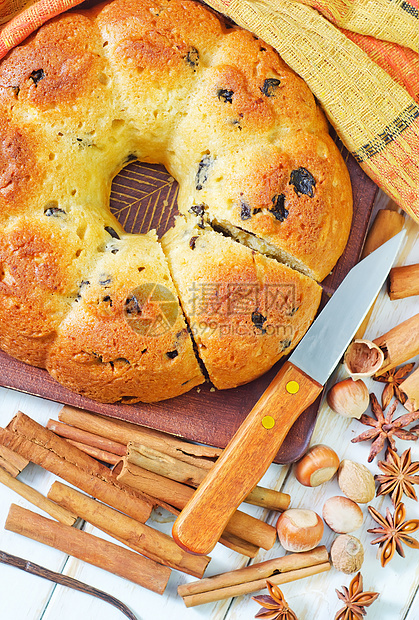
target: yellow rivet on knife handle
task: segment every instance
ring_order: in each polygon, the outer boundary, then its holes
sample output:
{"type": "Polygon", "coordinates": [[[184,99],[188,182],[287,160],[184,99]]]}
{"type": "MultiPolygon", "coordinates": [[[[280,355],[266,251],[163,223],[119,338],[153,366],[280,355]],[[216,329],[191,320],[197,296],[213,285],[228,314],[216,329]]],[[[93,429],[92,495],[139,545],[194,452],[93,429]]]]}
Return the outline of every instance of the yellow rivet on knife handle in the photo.
{"type": "Polygon", "coordinates": [[[297,381],[291,380],[293,381],[289,381],[286,385],[286,389],[288,393],[292,394],[296,394],[299,390],[300,387],[297,381]]]}
{"type": "Polygon", "coordinates": [[[270,429],[275,425],[275,421],[273,417],[268,415],[262,419],[262,424],[264,428],[269,430],[270,429]]]}

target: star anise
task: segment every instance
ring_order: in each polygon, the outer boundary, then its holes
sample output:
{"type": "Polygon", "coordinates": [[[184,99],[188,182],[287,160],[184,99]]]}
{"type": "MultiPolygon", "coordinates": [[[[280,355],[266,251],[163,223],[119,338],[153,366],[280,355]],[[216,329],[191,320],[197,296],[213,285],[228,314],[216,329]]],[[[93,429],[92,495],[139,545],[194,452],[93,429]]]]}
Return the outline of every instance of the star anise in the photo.
{"type": "Polygon", "coordinates": [[[375,395],[371,393],[370,397],[371,409],[376,418],[373,418],[363,413],[359,420],[363,424],[373,427],[370,430],[366,431],[357,437],[350,440],[354,443],[372,439],[373,441],[368,459],[370,463],[380,451],[384,448],[386,440],[394,451],[397,451],[393,435],[401,439],[414,441],[418,439],[417,435],[402,428],[419,418],[419,411],[411,412],[405,414],[394,420],[392,420],[398,401],[394,402],[389,409],[385,417],[382,408],[381,408],[375,395]]]}
{"type": "Polygon", "coordinates": [[[338,611],[335,617],[335,620],[362,620],[363,616],[366,614],[365,607],[369,606],[376,600],[379,595],[377,592],[363,592],[363,579],[361,574],[359,571],[349,584],[349,589],[343,586],[343,593],[336,590],[337,596],[345,603],[345,607],[338,611]]]}
{"type": "Polygon", "coordinates": [[[412,499],[417,501],[417,497],[413,485],[419,483],[419,475],[414,475],[419,473],[419,462],[411,462],[411,448],[407,450],[400,456],[389,447],[386,456],[386,461],[378,461],[378,467],[385,473],[375,476],[376,481],[380,482],[377,491],[377,496],[391,494],[392,503],[396,506],[401,502],[403,494],[412,499]]]}
{"type": "Polygon", "coordinates": [[[404,551],[401,543],[403,543],[412,548],[419,549],[419,542],[408,534],[419,530],[419,519],[413,519],[405,522],[406,511],[404,504],[401,503],[396,506],[393,516],[388,508],[387,509],[385,518],[372,507],[368,506],[370,514],[380,527],[369,529],[367,531],[375,534],[379,534],[379,537],[371,541],[371,545],[378,544],[381,549],[381,565],[384,567],[392,558],[396,550],[400,556],[405,557],[404,551]]]}
{"type": "Polygon", "coordinates": [[[252,598],[264,608],[255,614],[255,618],[262,618],[265,620],[299,620],[295,614],[289,607],[285,600],[282,592],[279,587],[268,581],[266,583],[270,595],[264,595],[253,597],[252,598]]]}
{"type": "Polygon", "coordinates": [[[395,368],[375,378],[376,381],[383,382],[387,384],[383,390],[381,399],[383,411],[387,407],[394,395],[400,403],[404,405],[407,399],[406,394],[400,390],[400,385],[409,373],[414,367],[414,363],[409,363],[399,368],[395,368]]]}

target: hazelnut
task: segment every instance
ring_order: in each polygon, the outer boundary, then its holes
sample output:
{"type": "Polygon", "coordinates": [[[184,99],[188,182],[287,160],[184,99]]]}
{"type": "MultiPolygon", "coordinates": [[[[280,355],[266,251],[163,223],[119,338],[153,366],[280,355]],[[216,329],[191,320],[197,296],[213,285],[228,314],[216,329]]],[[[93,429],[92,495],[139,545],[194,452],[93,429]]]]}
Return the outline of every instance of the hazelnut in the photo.
{"type": "Polygon", "coordinates": [[[377,372],[384,362],[384,353],[374,342],[367,340],[358,340],[352,342],[347,349],[344,356],[343,364],[346,370],[351,376],[355,380],[359,378],[371,376],[377,372]]]}
{"type": "Polygon", "coordinates": [[[346,574],[350,574],[359,571],[362,565],[364,557],[364,550],[362,544],[356,537],[346,534],[342,534],[337,537],[331,546],[330,555],[333,566],[338,570],[346,574]]]}
{"type": "Polygon", "coordinates": [[[311,510],[295,509],[290,509],[282,513],[278,519],[276,526],[279,540],[284,549],[295,552],[301,552],[310,550],[316,547],[322,538],[324,529],[324,525],[322,520],[317,513],[311,510]]]}
{"type": "Polygon", "coordinates": [[[338,484],[342,492],[353,501],[359,503],[367,503],[373,499],[375,495],[375,482],[372,473],[362,464],[354,462],[350,460],[344,459],[341,463],[338,472],[338,484]]]}
{"type": "Polygon", "coordinates": [[[308,451],[294,466],[294,475],[301,484],[308,487],[315,487],[331,479],[336,472],[339,466],[339,458],[335,452],[327,446],[322,444],[318,444],[311,447],[308,451]]]}
{"type": "Polygon", "coordinates": [[[327,525],[334,531],[340,534],[345,534],[353,531],[361,527],[363,520],[363,514],[359,506],[349,498],[340,496],[335,496],[328,499],[323,506],[322,516],[327,525]]]}
{"type": "Polygon", "coordinates": [[[335,412],[343,416],[351,418],[360,418],[368,407],[370,398],[368,388],[362,380],[355,381],[350,377],[335,384],[329,391],[327,395],[327,402],[330,408],[335,412]]]}

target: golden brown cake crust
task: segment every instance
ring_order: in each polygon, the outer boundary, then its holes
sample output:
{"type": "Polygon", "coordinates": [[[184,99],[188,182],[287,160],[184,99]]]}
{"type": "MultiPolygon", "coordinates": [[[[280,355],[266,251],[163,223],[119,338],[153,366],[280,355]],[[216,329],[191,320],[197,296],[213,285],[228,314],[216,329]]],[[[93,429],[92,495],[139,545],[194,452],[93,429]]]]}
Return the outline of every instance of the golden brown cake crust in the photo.
{"type": "Polygon", "coordinates": [[[182,217],[177,218],[176,225],[163,236],[162,242],[184,311],[211,382],[219,389],[231,388],[248,382],[265,373],[272,365],[296,346],[313,320],[319,305],[322,289],[314,280],[227,237],[214,231],[207,225],[202,226],[198,217],[190,216],[186,220],[182,217]]]}
{"type": "MultiPolygon", "coordinates": [[[[192,345],[162,251],[152,233],[141,236],[130,235],[122,237],[117,253],[105,252],[82,287],[78,299],[60,327],[58,336],[51,347],[47,364],[48,371],[64,385],[86,396],[105,402],[123,401],[134,402],[140,399],[144,402],[156,401],[156,394],[169,399],[203,382],[203,378],[192,349],[192,345]]],[[[114,252],[118,246],[113,244],[114,252]]]]}
{"type": "MultiPolygon", "coordinates": [[[[71,389],[100,401],[158,400],[178,395],[205,381],[180,308],[174,281],[182,294],[176,259],[171,264],[173,280],[156,236],[127,235],[108,209],[112,178],[134,156],[145,162],[163,163],[179,183],[179,210],[187,214],[191,208],[202,209],[202,218],[253,248],[253,252],[237,244],[230,246],[222,274],[225,281],[242,271],[252,282],[286,273],[304,289],[306,314],[296,332],[303,334],[318,304],[318,286],[300,274],[259,255],[259,250],[320,281],[330,270],[344,249],[351,222],[351,188],[345,164],[328,134],[325,120],[307,86],[285,64],[272,48],[247,32],[227,24],[212,11],[190,0],[113,0],[84,11],[74,10],[49,21],[0,62],[0,348],[21,360],[48,369],[55,378],[71,389]],[[144,312],[157,321],[168,302],[161,291],[167,291],[177,318],[160,333],[144,331],[144,312]],[[148,285],[155,287],[147,298],[148,285]]],[[[278,360],[278,339],[255,340],[255,333],[250,340],[209,341],[205,360],[214,383],[221,388],[230,386],[229,374],[235,375],[236,384],[248,381],[278,360]],[[241,358],[251,347],[260,352],[241,368],[241,358]]],[[[202,267],[208,279],[218,275],[211,258],[202,267]]],[[[200,278],[196,265],[187,276],[200,278]]]]}

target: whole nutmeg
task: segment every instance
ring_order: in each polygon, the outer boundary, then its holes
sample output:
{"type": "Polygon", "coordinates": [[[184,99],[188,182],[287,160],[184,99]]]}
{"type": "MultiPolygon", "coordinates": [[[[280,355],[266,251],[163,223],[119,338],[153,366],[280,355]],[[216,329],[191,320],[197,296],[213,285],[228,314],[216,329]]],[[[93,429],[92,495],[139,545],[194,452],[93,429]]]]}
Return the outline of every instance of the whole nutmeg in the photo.
{"type": "Polygon", "coordinates": [[[328,499],[323,506],[322,516],[327,525],[334,531],[340,534],[346,534],[360,528],[363,522],[363,513],[359,506],[349,498],[340,496],[335,496],[328,499]]]}
{"type": "Polygon", "coordinates": [[[342,492],[353,501],[357,503],[367,503],[373,499],[375,495],[375,482],[372,474],[367,467],[362,464],[346,459],[341,462],[338,472],[338,484],[342,492]]]}
{"type": "Polygon", "coordinates": [[[322,444],[318,444],[311,447],[307,452],[294,466],[294,475],[301,484],[308,487],[315,487],[331,479],[337,471],[340,462],[339,458],[334,450],[327,446],[322,444]]]}
{"type": "Polygon", "coordinates": [[[350,574],[359,571],[362,565],[364,558],[364,550],[362,544],[356,537],[346,534],[342,534],[337,537],[331,546],[330,555],[333,566],[338,570],[346,574],[350,574]]]}
{"type": "Polygon", "coordinates": [[[354,381],[351,377],[337,383],[328,391],[327,398],[327,402],[330,408],[335,412],[346,417],[359,419],[368,407],[370,399],[368,388],[362,380],[354,381]]]}
{"type": "Polygon", "coordinates": [[[347,349],[344,356],[343,364],[347,372],[355,379],[371,376],[377,372],[384,362],[384,353],[373,341],[357,339],[352,342],[347,349]]]}
{"type": "Polygon", "coordinates": [[[319,515],[312,510],[298,509],[288,509],[279,516],[276,526],[279,540],[284,549],[295,552],[309,551],[317,546],[323,536],[324,526],[323,522],[319,515]]]}

